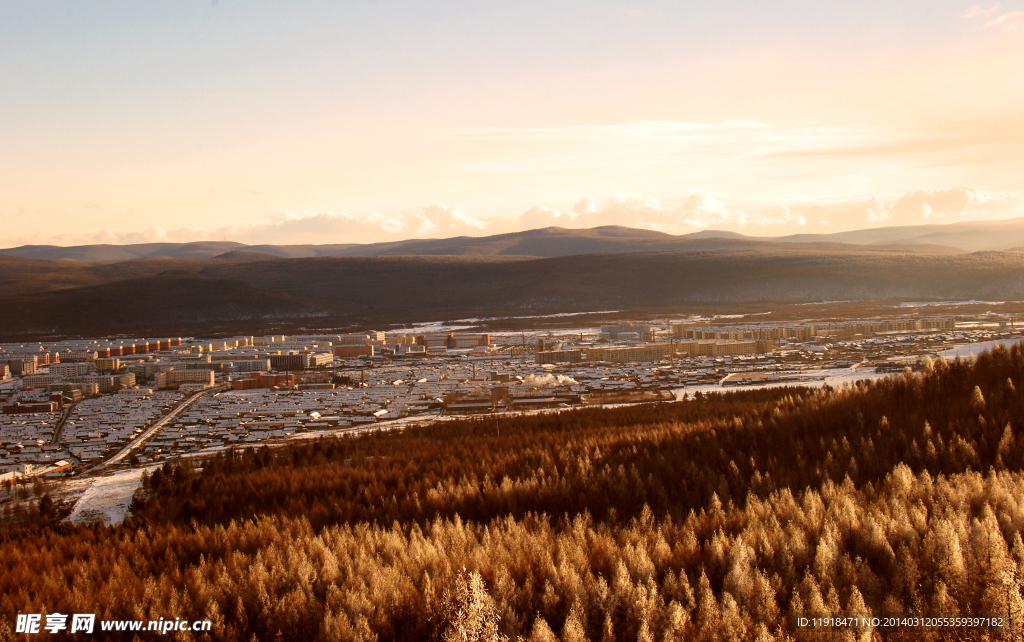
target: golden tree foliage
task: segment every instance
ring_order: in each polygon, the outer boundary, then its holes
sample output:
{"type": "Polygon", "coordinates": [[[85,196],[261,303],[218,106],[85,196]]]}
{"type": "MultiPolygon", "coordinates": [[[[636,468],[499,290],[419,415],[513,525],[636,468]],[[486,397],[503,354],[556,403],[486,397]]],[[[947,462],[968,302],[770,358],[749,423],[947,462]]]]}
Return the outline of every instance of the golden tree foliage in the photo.
{"type": "MultiPolygon", "coordinates": [[[[760,391],[676,403],[510,419],[481,419],[294,447],[225,453],[195,466],[169,464],[148,479],[127,522],[117,528],[40,525],[6,532],[0,546],[0,618],[27,612],[96,612],[100,618],[209,618],[216,640],[492,640],[754,640],[819,639],[793,628],[794,616],[832,613],[1000,615],[1013,625],[985,636],[1024,636],[1024,464],[1018,432],[1023,416],[1024,355],[1018,347],[984,354],[974,363],[936,361],[926,372],[843,389],[760,391]]],[[[860,630],[841,639],[878,639],[879,631],[860,630]]],[[[905,639],[943,639],[937,631],[905,639]]]]}

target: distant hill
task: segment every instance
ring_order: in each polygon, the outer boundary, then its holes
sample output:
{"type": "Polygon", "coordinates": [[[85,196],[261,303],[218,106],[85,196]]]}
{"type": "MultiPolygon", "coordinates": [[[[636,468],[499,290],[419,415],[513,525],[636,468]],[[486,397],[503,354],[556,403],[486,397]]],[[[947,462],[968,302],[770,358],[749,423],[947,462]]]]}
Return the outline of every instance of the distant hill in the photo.
{"type": "Polygon", "coordinates": [[[1024,296],[1024,254],[999,252],[953,255],[919,255],[844,246],[811,247],[777,244],[770,247],[728,248],[712,250],[582,255],[534,259],[489,257],[334,257],[205,267],[201,273],[207,277],[247,281],[341,310],[374,310],[408,319],[414,316],[434,318],[451,314],[577,311],[587,309],[671,307],[692,304],[761,301],[794,301],[907,299],[957,299],[1024,296]]]}
{"type": "Polygon", "coordinates": [[[27,258],[53,260],[67,259],[94,263],[163,258],[210,258],[232,252],[247,251],[287,258],[308,258],[324,256],[450,255],[497,255],[556,256],[591,253],[681,249],[690,247],[698,237],[691,239],[652,231],[613,226],[582,230],[571,230],[556,227],[483,237],[457,237],[445,239],[415,239],[392,242],[364,244],[292,245],[247,245],[229,242],[159,243],[128,245],[91,245],[70,247],[48,246],[26,246],[0,250],[0,254],[27,258]]]}
{"type": "Polygon", "coordinates": [[[894,244],[913,245],[934,245],[958,248],[964,251],[1006,250],[1024,245],[1024,217],[997,221],[964,222],[941,225],[929,225],[886,227],[829,234],[800,234],[772,239],[779,242],[834,242],[867,245],[894,244]]]}
{"type": "Polygon", "coordinates": [[[0,337],[13,335],[43,337],[84,336],[105,336],[113,334],[167,334],[203,328],[209,333],[237,327],[255,327],[281,319],[297,319],[325,314],[309,302],[278,292],[270,291],[247,282],[224,279],[211,279],[188,273],[168,273],[140,279],[132,279],[99,285],[5,297],[0,300],[0,337]]]}
{"type": "Polygon", "coordinates": [[[1001,225],[990,229],[979,223],[977,228],[965,227],[956,231],[945,230],[948,226],[921,226],[909,228],[884,228],[827,235],[799,235],[776,239],[749,237],[733,232],[710,230],[679,236],[648,230],[609,226],[586,229],[567,229],[554,227],[482,237],[457,237],[445,239],[415,239],[392,242],[364,244],[292,245],[247,245],[231,242],[159,243],[128,245],[91,245],[70,247],[48,246],[26,246],[0,250],[0,255],[46,260],[72,260],[91,263],[108,263],[147,259],[204,259],[239,251],[254,252],[285,258],[308,258],[330,256],[466,255],[551,257],[584,254],[653,251],[696,250],[721,246],[724,241],[735,244],[768,242],[831,243],[898,245],[905,251],[954,253],[964,250],[1003,249],[1024,244],[1024,224],[1018,223],[1019,235],[1006,232],[1014,226],[1001,225]],[[961,236],[964,243],[956,243],[961,236]]]}
{"type": "Polygon", "coordinates": [[[191,243],[154,243],[119,245],[102,244],[66,247],[47,245],[34,245],[0,250],[0,254],[36,259],[49,260],[67,259],[85,262],[115,262],[151,258],[207,258],[234,250],[248,249],[245,244],[229,242],[195,242],[191,243]]]}
{"type": "Polygon", "coordinates": [[[632,252],[646,250],[663,250],[688,248],[693,245],[693,240],[653,231],[615,226],[607,226],[590,229],[568,229],[553,227],[477,238],[471,237],[459,237],[437,240],[415,240],[354,246],[345,250],[341,255],[352,256],[422,255],[491,255],[548,257],[580,254],[632,252]]]}
{"type": "Polygon", "coordinates": [[[246,251],[230,251],[226,257],[202,259],[149,259],[89,265],[0,257],[0,338],[149,332],[210,333],[214,327],[227,332],[261,332],[274,323],[297,327],[342,327],[348,324],[387,324],[482,316],[523,315],[602,310],[685,310],[694,306],[833,301],[1024,299],[1024,253],[990,252],[947,254],[896,251],[888,247],[816,243],[757,242],[739,239],[693,239],[689,250],[606,253],[544,257],[480,255],[321,257],[284,259],[246,251]]]}
{"type": "Polygon", "coordinates": [[[703,230],[701,231],[685,235],[685,238],[694,239],[713,238],[751,239],[752,238],[736,232],[716,230],[703,230]]]}
{"type": "Polygon", "coordinates": [[[281,257],[276,255],[258,251],[245,249],[241,250],[235,250],[214,256],[213,259],[233,261],[249,262],[263,260],[271,260],[280,259],[281,257]]]}

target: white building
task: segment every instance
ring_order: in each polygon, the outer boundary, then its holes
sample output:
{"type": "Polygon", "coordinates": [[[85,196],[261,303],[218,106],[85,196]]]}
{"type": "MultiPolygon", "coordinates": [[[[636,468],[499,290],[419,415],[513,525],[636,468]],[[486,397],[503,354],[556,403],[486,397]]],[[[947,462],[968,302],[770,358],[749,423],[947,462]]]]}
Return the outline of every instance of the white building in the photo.
{"type": "Polygon", "coordinates": [[[89,362],[84,361],[80,362],[69,362],[50,365],[49,370],[50,374],[57,375],[64,377],[69,377],[85,375],[93,369],[93,364],[89,362]]]}

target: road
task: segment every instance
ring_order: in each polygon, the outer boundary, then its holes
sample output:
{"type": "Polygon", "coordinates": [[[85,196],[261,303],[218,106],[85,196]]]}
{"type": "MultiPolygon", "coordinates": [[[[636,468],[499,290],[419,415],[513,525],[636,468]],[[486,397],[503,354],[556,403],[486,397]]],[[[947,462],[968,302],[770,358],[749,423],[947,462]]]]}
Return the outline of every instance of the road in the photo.
{"type": "Polygon", "coordinates": [[[61,416],[54,430],[54,434],[52,440],[54,444],[60,444],[60,439],[64,428],[69,417],[77,402],[66,404],[61,416]]]}
{"type": "Polygon", "coordinates": [[[231,383],[220,385],[197,392],[183,400],[170,412],[162,417],[156,422],[114,455],[96,467],[101,468],[115,464],[128,455],[175,418],[200,398],[208,394],[222,392],[231,388],[231,383]]]}

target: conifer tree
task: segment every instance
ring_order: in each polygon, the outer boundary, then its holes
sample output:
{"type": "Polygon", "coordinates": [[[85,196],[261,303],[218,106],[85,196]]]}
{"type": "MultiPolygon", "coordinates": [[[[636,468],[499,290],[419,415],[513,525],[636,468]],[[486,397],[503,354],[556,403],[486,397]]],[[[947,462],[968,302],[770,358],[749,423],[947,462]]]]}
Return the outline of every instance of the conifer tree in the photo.
{"type": "Polygon", "coordinates": [[[434,636],[441,642],[505,642],[509,639],[498,631],[500,618],[491,598],[486,591],[482,577],[478,571],[467,573],[463,566],[454,580],[454,589],[446,590],[441,601],[438,628],[434,636]]]}

